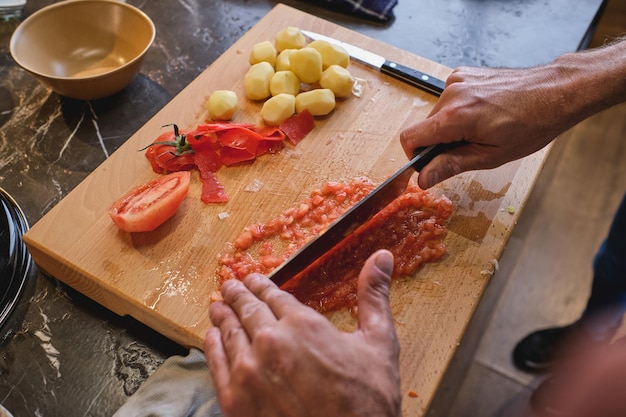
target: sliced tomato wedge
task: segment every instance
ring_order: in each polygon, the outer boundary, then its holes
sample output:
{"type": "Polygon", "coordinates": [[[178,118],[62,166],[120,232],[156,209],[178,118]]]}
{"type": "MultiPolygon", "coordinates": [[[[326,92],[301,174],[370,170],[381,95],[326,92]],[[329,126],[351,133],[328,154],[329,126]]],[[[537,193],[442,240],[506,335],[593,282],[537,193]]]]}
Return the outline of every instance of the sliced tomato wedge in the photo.
{"type": "Polygon", "coordinates": [[[179,171],[156,178],[133,189],[112,204],[108,212],[115,224],[122,230],[126,232],[143,232],[152,231],[173,216],[187,195],[190,181],[190,171],[179,171]]]}

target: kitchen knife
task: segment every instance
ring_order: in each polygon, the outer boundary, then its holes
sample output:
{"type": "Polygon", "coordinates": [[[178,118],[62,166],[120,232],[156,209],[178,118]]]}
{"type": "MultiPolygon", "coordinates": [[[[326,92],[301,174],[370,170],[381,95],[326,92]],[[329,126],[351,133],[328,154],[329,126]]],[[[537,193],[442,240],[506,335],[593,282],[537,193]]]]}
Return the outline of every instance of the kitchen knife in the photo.
{"type": "Polygon", "coordinates": [[[445,87],[444,81],[414,69],[408,67],[393,61],[388,60],[381,56],[351,44],[313,32],[302,30],[303,34],[313,40],[323,40],[342,47],[347,51],[350,57],[376,68],[381,72],[385,74],[393,77],[413,86],[424,90],[437,96],[441,95],[445,87]]]}
{"type": "Polygon", "coordinates": [[[296,275],[337,244],[405,191],[409,180],[415,171],[419,171],[437,155],[455,144],[438,144],[415,150],[413,159],[384,182],[363,198],[336,220],[324,231],[315,238],[311,240],[292,256],[271,272],[268,277],[279,286],[283,284],[296,275]]]}

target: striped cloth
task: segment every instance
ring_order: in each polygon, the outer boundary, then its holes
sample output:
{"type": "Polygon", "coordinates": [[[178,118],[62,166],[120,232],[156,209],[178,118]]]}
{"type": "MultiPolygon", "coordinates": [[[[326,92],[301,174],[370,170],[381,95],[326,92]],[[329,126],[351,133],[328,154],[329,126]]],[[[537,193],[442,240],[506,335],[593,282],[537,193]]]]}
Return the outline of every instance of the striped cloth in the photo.
{"type": "Polygon", "coordinates": [[[318,4],[342,12],[365,18],[382,21],[389,21],[393,16],[393,9],[397,4],[399,0],[309,0],[309,2],[318,4]]]}

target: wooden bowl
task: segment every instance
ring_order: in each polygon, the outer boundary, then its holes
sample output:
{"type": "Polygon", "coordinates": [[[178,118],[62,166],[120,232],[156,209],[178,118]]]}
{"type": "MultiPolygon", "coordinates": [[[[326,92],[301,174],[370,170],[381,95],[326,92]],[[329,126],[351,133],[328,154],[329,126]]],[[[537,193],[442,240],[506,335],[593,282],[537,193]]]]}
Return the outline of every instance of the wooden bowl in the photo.
{"type": "Polygon", "coordinates": [[[13,33],[10,43],[10,52],[17,64],[36,77],[58,94],[75,99],[91,100],[109,96],[125,88],[139,72],[144,57],[154,40],[156,31],[153,21],[144,13],[135,7],[116,0],[69,0],[47,6],[34,13],[22,22],[13,33]]]}

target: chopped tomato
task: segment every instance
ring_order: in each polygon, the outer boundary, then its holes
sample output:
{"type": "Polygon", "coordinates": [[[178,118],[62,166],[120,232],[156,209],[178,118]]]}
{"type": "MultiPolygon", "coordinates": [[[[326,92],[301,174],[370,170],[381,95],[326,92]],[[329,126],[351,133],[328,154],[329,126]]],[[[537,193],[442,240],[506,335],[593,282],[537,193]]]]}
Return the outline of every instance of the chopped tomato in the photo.
{"type": "Polygon", "coordinates": [[[180,171],[156,178],[131,190],[112,205],[108,212],[111,218],[120,229],[127,232],[142,232],[151,231],[162,224],[168,219],[173,216],[187,195],[190,181],[190,171],[180,171]]]}

